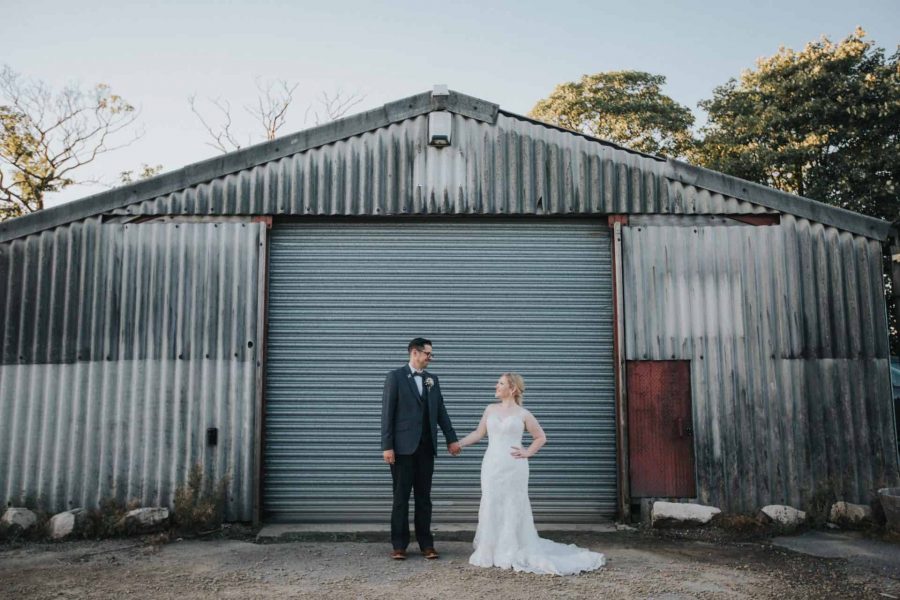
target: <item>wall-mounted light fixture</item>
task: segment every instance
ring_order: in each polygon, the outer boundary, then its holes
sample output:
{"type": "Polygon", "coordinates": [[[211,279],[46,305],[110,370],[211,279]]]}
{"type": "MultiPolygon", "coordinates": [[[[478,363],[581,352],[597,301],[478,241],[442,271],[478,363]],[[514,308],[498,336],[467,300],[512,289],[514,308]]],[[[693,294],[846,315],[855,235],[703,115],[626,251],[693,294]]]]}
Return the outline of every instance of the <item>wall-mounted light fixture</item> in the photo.
{"type": "Polygon", "coordinates": [[[451,145],[452,124],[451,113],[445,111],[429,112],[429,123],[428,127],[429,139],[429,145],[439,147],[443,147],[451,145]]]}
{"type": "MultiPolygon", "coordinates": [[[[429,113],[428,128],[428,141],[429,145],[437,147],[443,147],[451,145],[452,139],[452,118],[451,113],[444,111],[434,111],[429,113]]],[[[449,96],[449,91],[447,85],[435,85],[432,94],[432,98],[436,99],[440,98],[446,100],[449,96]]]]}

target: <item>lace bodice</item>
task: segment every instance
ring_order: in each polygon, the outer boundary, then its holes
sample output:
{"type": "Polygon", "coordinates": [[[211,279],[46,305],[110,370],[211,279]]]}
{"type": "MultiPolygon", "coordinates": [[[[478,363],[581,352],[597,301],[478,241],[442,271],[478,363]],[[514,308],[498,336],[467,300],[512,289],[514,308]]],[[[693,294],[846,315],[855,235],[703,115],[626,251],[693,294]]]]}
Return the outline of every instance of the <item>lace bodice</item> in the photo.
{"type": "Polygon", "coordinates": [[[488,416],[486,424],[488,435],[488,450],[496,450],[502,447],[508,448],[510,446],[521,446],[524,429],[524,421],[523,416],[520,412],[509,415],[502,415],[492,414],[488,416]]]}

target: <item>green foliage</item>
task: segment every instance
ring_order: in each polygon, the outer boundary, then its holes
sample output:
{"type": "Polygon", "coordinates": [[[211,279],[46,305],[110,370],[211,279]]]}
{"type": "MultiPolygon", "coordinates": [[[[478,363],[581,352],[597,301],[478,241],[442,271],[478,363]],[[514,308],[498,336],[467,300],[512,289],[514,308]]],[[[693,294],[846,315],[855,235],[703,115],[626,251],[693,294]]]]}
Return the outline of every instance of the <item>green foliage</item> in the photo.
{"type": "MultiPolygon", "coordinates": [[[[887,59],[884,51],[865,39],[865,31],[859,29],[837,44],[826,38],[807,44],[800,52],[783,47],[773,56],[758,60],[757,66],[714,90],[713,98],[699,103],[708,113],[708,123],[701,131],[703,138],[689,158],[702,166],[888,221],[900,219],[900,205],[897,201],[900,161],[900,49],[887,59]]],[[[894,303],[890,295],[890,282],[886,280],[893,354],[900,352],[894,303]]]]}
{"type": "Polygon", "coordinates": [[[562,127],[621,144],[632,149],[647,153],[676,157],[684,156],[694,146],[691,131],[694,119],[690,110],[663,93],[661,89],[667,79],[663,76],[637,71],[616,71],[585,75],[578,81],[559,84],[549,97],[538,102],[529,114],[533,118],[562,127]]]}
{"type": "Polygon", "coordinates": [[[838,44],[825,38],[808,44],[800,52],[782,47],[776,55],[758,60],[756,68],[743,72],[739,80],[733,79],[713,91],[713,98],[699,103],[708,113],[708,124],[702,129],[703,139],[691,156],[694,161],[706,167],[862,213],[892,221],[900,217],[900,207],[897,202],[897,179],[900,174],[900,139],[900,52],[886,59],[883,51],[864,39],[865,32],[859,29],[838,44]]]}
{"type": "Polygon", "coordinates": [[[195,464],[189,472],[188,479],[184,485],[177,488],[174,501],[174,523],[181,530],[195,532],[214,528],[221,524],[224,517],[224,508],[229,480],[228,475],[224,476],[214,487],[210,481],[204,482],[203,470],[201,464],[195,464]]]}
{"type": "Polygon", "coordinates": [[[156,175],[162,171],[163,167],[162,165],[157,165],[153,166],[143,163],[139,172],[135,175],[134,171],[130,170],[120,172],[120,179],[123,184],[129,184],[139,180],[147,179],[156,175]]]}
{"type": "MultiPolygon", "coordinates": [[[[712,98],[698,104],[709,115],[696,140],[689,132],[693,121],[688,110],[660,92],[665,77],[637,72],[610,72],[584,76],[580,81],[561,84],[530,112],[533,118],[612,141],[637,150],[686,159],[698,165],[888,221],[900,219],[900,204],[897,200],[900,161],[900,49],[889,58],[859,29],[837,44],[824,37],[799,51],[783,48],[713,91],[712,98]]],[[[888,297],[893,353],[900,353],[900,340],[892,298],[888,297]]]]}
{"type": "Polygon", "coordinates": [[[135,108],[102,83],[87,91],[72,85],[54,92],[41,82],[26,80],[5,65],[0,70],[0,221],[43,209],[46,194],[59,191],[78,182],[74,173],[93,161],[100,155],[120,147],[110,145],[116,134],[131,126],[137,117],[135,108]]]}

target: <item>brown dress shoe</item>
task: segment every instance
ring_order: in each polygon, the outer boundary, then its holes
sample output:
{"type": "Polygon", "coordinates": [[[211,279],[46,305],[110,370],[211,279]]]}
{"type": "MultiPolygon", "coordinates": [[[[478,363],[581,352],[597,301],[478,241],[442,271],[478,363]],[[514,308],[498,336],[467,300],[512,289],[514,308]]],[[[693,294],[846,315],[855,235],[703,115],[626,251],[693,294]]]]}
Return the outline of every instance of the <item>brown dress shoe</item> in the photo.
{"type": "Polygon", "coordinates": [[[422,551],[425,559],[435,559],[439,558],[439,553],[432,547],[428,547],[430,548],[426,548],[422,551]]]}
{"type": "Polygon", "coordinates": [[[391,558],[395,560],[404,560],[407,558],[407,554],[405,550],[398,549],[394,549],[391,553],[391,558]]]}

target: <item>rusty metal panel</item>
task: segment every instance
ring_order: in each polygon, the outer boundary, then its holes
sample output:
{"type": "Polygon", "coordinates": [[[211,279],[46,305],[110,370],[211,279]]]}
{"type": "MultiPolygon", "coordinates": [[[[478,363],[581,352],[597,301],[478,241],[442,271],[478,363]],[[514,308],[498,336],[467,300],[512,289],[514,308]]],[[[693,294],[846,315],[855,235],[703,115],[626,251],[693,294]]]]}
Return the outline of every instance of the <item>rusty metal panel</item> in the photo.
{"type": "Polygon", "coordinates": [[[0,348],[0,502],[18,502],[31,498],[51,510],[96,506],[103,499],[138,500],[145,505],[168,505],[193,464],[200,462],[209,478],[230,477],[226,507],[229,520],[251,519],[253,469],[252,464],[256,363],[259,338],[257,319],[258,251],[266,226],[252,223],[174,223],[112,224],[95,217],[0,245],[0,348]],[[207,427],[219,427],[219,445],[207,446],[204,436],[207,427]]]}
{"type": "Polygon", "coordinates": [[[723,214],[763,214],[771,211],[764,207],[670,179],[665,161],[502,113],[494,124],[453,114],[454,141],[452,147],[438,148],[427,145],[427,115],[422,115],[239,171],[169,194],[137,202],[114,211],[118,214],[143,215],[167,214],[364,216],[489,214],[494,215],[584,215],[620,213],[723,214]]]}
{"type": "Polygon", "coordinates": [[[693,420],[691,408],[690,361],[629,361],[626,366],[628,405],[629,452],[631,496],[635,498],[654,497],[693,498],[696,494],[693,451],[693,420]]]}
{"type": "Polygon", "coordinates": [[[691,360],[698,499],[731,510],[752,510],[772,502],[804,507],[816,493],[833,493],[846,501],[867,502],[875,488],[900,481],[891,406],[886,312],[881,286],[881,246],[879,242],[783,214],[780,225],[716,227],[637,226],[623,228],[625,319],[625,348],[627,360],[691,360]]]}

